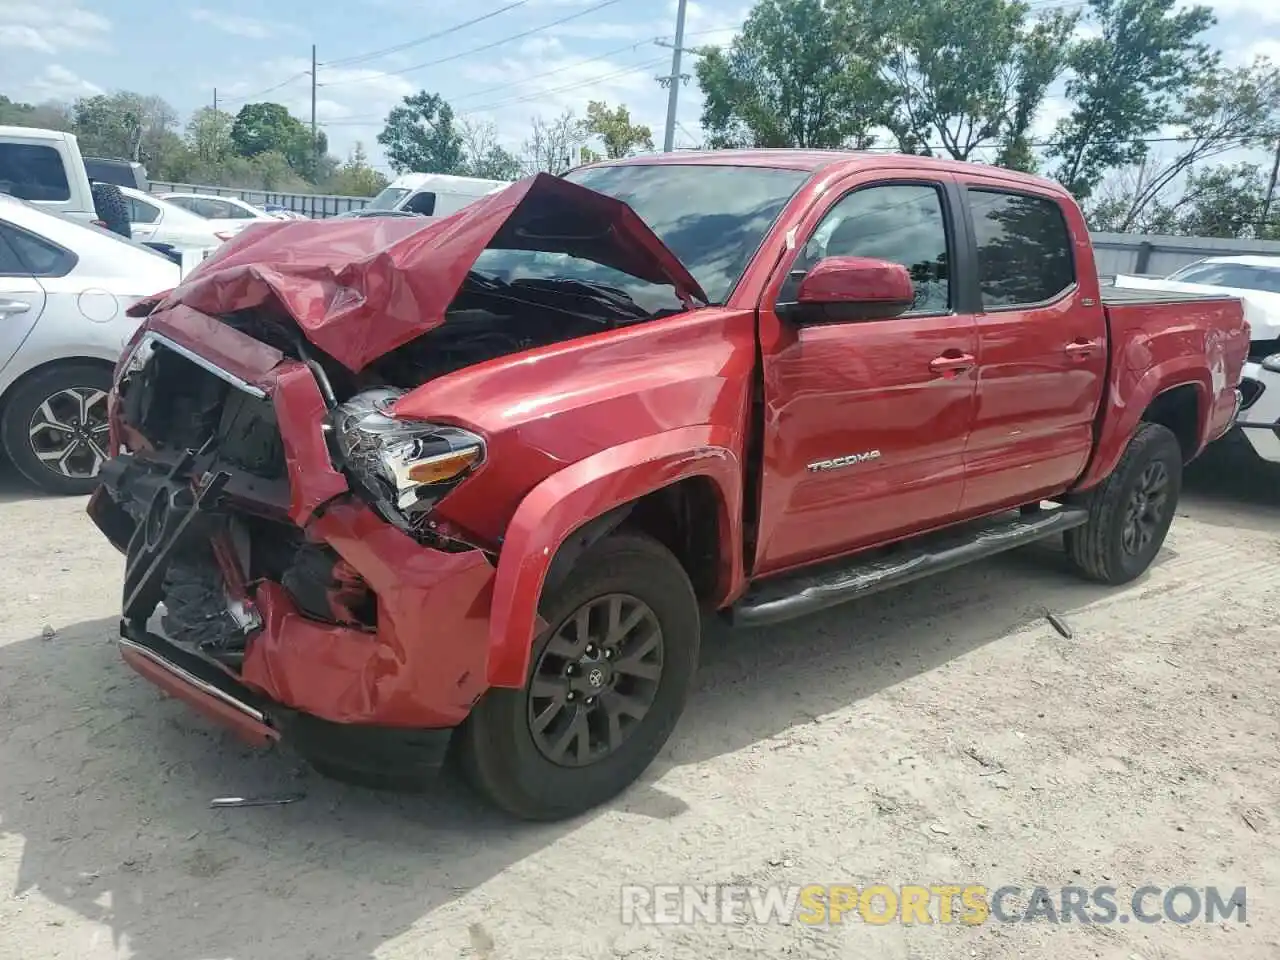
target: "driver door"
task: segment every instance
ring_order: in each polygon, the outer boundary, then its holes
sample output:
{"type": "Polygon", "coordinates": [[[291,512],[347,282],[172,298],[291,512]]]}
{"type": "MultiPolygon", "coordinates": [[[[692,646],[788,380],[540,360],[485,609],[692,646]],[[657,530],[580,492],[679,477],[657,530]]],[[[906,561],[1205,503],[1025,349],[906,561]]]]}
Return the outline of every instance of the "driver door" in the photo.
{"type": "Polygon", "coordinates": [[[958,281],[952,268],[965,235],[959,232],[959,195],[950,176],[936,175],[889,180],[866,175],[811,211],[796,231],[795,256],[783,261],[760,306],[765,413],[759,531],[754,572],[760,575],[908,536],[946,523],[957,513],[963,492],[965,447],[976,413],[977,326],[973,314],[958,312],[958,281]],[[790,301],[806,271],[826,256],[873,257],[905,265],[917,290],[915,304],[905,315],[890,319],[796,327],[778,318],[775,305],[790,301]]]}

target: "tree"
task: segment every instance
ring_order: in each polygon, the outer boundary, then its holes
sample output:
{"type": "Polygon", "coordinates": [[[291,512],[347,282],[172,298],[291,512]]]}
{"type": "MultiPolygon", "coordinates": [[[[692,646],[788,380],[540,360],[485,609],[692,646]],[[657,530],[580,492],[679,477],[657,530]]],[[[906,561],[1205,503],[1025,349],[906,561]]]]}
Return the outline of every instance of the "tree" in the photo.
{"type": "Polygon", "coordinates": [[[286,107],[278,103],[261,102],[244,105],[237,114],[230,130],[230,139],[235,150],[241,157],[252,158],[273,152],[284,158],[290,169],[304,177],[314,180],[321,176],[320,159],[327,156],[327,137],[319,131],[313,143],[309,127],[290,114],[286,107]]]}
{"type": "Polygon", "coordinates": [[[1049,87],[1063,70],[1066,45],[1079,17],[1058,11],[1030,24],[1024,0],[878,0],[873,9],[874,33],[886,40],[886,53],[878,68],[892,105],[887,124],[902,151],[932,155],[937,147],[954,159],[969,160],[979,148],[1000,142],[1002,164],[1025,169],[1033,164],[1027,135],[1049,87]]]}
{"type": "MultiPolygon", "coordinates": [[[[1126,233],[1154,217],[1159,220],[1169,208],[1166,195],[1182,184],[1182,198],[1176,206],[1184,206],[1198,189],[1209,189],[1209,181],[1200,178],[1200,187],[1182,181],[1202,170],[1204,163],[1241,147],[1268,145],[1280,137],[1280,72],[1267,59],[1259,58],[1250,66],[1230,70],[1218,69],[1200,75],[1194,88],[1183,97],[1169,122],[1180,141],[1165,159],[1150,153],[1137,165],[1122,192],[1113,188],[1107,199],[1109,229],[1126,233]]],[[[1233,175],[1212,188],[1219,192],[1237,178],[1233,175]]]]}
{"type": "Polygon", "coordinates": [[[1070,115],[1058,124],[1050,154],[1058,163],[1052,174],[1080,199],[1087,198],[1111,169],[1139,163],[1147,153],[1145,138],[1154,133],[1171,113],[1177,92],[1192,86],[1217,63],[1218,55],[1197,38],[1216,21],[1207,6],[1174,9],[1179,0],[1088,0],[1098,34],[1075,42],[1066,56],[1070,73],[1065,92],[1074,105],[1070,115]]]}
{"type": "Polygon", "coordinates": [[[74,128],[74,120],[68,108],[62,104],[51,102],[36,105],[13,100],[0,93],[0,125],[12,125],[70,131],[74,128]]]}
{"type": "Polygon", "coordinates": [[[325,189],[339,195],[354,196],[374,196],[388,185],[388,180],[384,175],[369,165],[367,155],[362,144],[357,142],[345,163],[341,165],[325,183],[325,189]]]}
{"type": "Polygon", "coordinates": [[[530,138],[525,142],[523,150],[534,170],[547,172],[557,175],[566,171],[572,167],[579,152],[588,135],[583,121],[577,117],[572,110],[568,109],[550,122],[538,117],[533,118],[530,138]]]}
{"type": "Polygon", "coordinates": [[[519,158],[498,143],[495,124],[469,121],[464,118],[458,123],[458,131],[462,141],[464,159],[462,165],[465,175],[496,180],[515,180],[523,176],[523,165],[519,158]]]}
{"type": "Polygon", "coordinates": [[[178,114],[163,98],[124,91],[107,95],[98,95],[77,100],[72,109],[75,130],[85,155],[131,160],[159,167],[184,148],[174,130],[178,124],[178,114]]]}
{"type": "Polygon", "coordinates": [[[843,0],[761,0],[749,13],[741,32],[726,51],[716,48],[703,49],[695,70],[704,98],[702,120],[710,146],[815,147],[870,146],[870,129],[885,119],[885,90],[876,70],[883,44],[874,35],[862,8],[843,0]]]}
{"type": "Polygon", "coordinates": [[[203,107],[194,112],[186,127],[186,139],[190,150],[199,160],[211,163],[222,162],[235,148],[232,133],[234,119],[230,113],[209,107],[203,107]]]}
{"type": "Polygon", "coordinates": [[[599,137],[603,143],[605,156],[611,159],[619,159],[627,156],[637,150],[652,151],[654,147],[651,128],[645,125],[633,124],[627,107],[620,105],[611,111],[604,101],[589,101],[584,129],[590,135],[599,137]]]}
{"type": "Polygon", "coordinates": [[[383,130],[377,137],[377,142],[384,147],[391,167],[398,173],[411,172],[457,174],[464,163],[462,137],[455,125],[453,109],[438,95],[421,91],[416,94],[404,97],[402,105],[396,107],[390,112],[383,130]]]}

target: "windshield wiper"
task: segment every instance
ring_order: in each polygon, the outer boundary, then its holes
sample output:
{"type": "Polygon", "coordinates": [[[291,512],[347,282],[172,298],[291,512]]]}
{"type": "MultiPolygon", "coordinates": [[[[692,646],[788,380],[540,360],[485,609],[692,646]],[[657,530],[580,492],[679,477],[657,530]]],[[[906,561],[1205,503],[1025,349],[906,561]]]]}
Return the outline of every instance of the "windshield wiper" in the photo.
{"type": "Polygon", "coordinates": [[[608,306],[625,315],[641,319],[649,319],[651,312],[637,304],[630,294],[620,288],[594,281],[568,277],[550,277],[548,278],[527,278],[517,281],[520,285],[533,286],[548,286],[554,288],[576,288],[578,292],[603,305],[608,306]]]}

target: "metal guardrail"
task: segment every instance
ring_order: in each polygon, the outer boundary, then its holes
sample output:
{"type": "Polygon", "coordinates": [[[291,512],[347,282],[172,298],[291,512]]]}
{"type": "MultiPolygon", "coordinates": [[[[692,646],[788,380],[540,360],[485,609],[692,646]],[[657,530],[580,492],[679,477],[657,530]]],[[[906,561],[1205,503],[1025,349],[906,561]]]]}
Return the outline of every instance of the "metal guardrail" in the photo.
{"type": "Polygon", "coordinates": [[[373,198],[336,195],[307,194],[244,189],[153,180],[148,183],[150,193],[188,192],[219,196],[235,197],[257,206],[269,203],[277,204],[312,218],[328,218],[355,209],[363,209],[373,198]]]}

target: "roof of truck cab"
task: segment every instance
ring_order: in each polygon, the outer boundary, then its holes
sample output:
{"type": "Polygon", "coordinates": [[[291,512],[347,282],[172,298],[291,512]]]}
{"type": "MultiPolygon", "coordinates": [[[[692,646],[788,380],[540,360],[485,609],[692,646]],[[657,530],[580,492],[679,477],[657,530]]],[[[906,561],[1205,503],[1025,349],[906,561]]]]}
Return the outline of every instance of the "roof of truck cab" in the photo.
{"type": "Polygon", "coordinates": [[[913,168],[933,168],[942,172],[972,174],[977,170],[988,177],[1049,187],[1058,192],[1065,191],[1061,185],[1045,178],[991,165],[941,158],[882,151],[826,150],[787,148],[750,148],[701,151],[693,150],[639,155],[622,159],[586,164],[576,169],[623,165],[708,165],[761,167],[816,172],[838,167],[842,172],[909,165],[913,168]]]}

